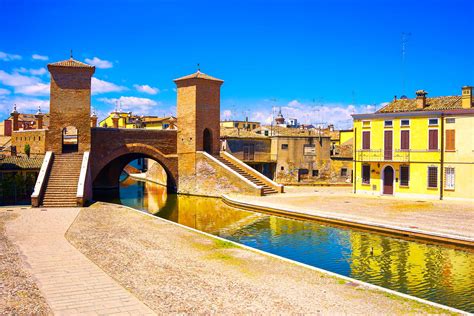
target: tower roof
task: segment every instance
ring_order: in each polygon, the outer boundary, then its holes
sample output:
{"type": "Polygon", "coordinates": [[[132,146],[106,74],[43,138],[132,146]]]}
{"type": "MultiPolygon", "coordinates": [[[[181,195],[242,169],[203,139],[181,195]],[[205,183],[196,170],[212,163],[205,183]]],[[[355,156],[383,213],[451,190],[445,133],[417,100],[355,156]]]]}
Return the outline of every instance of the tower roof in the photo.
{"type": "Polygon", "coordinates": [[[66,67],[85,68],[95,68],[95,66],[90,65],[76,60],[72,58],[70,58],[70,59],[62,61],[52,63],[48,64],[48,66],[59,67],[66,67]]]}
{"type": "Polygon", "coordinates": [[[220,82],[224,82],[223,80],[210,76],[199,71],[198,71],[194,73],[186,76],[184,76],[174,80],[174,82],[190,79],[203,79],[220,82]]]}

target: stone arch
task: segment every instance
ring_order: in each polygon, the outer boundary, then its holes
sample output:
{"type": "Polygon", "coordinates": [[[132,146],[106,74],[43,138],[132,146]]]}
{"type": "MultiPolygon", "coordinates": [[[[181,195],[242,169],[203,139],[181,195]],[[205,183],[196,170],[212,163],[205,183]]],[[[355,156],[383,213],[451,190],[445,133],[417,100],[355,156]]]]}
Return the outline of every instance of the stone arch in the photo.
{"type": "Polygon", "coordinates": [[[100,157],[93,157],[94,161],[91,170],[91,177],[93,189],[118,189],[119,183],[119,178],[122,171],[125,166],[132,161],[139,158],[149,158],[155,160],[162,166],[166,173],[167,177],[167,186],[168,192],[175,193],[177,190],[178,175],[177,170],[177,159],[176,155],[166,155],[154,147],[149,145],[136,143],[122,145],[100,157]]]}
{"type": "Polygon", "coordinates": [[[76,126],[72,125],[66,125],[68,126],[63,126],[61,129],[61,147],[62,153],[65,153],[78,152],[79,148],[79,135],[80,131],[79,130],[76,126]]]}
{"type": "Polygon", "coordinates": [[[213,138],[211,129],[205,128],[203,132],[203,150],[206,152],[210,154],[213,154],[213,138]]]}

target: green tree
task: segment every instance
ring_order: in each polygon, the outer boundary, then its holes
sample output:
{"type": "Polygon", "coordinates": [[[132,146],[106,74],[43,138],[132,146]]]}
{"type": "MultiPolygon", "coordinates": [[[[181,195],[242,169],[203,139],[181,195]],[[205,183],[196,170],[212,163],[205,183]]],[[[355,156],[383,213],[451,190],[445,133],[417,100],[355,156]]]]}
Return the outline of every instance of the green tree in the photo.
{"type": "Polygon", "coordinates": [[[30,157],[30,153],[31,149],[29,144],[25,144],[24,151],[27,156],[30,157]]]}

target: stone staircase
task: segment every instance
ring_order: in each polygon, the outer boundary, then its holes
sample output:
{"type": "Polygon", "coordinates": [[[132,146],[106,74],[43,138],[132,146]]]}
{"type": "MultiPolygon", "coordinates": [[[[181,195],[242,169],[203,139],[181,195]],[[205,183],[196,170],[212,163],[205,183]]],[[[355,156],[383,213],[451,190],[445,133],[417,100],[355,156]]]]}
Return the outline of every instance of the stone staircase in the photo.
{"type": "MultiPolygon", "coordinates": [[[[224,164],[250,181],[255,184],[263,187],[263,195],[273,194],[278,193],[276,190],[269,186],[265,184],[262,180],[247,172],[247,171],[231,161],[224,158],[220,156],[213,156],[219,161],[224,164]]],[[[264,177],[264,175],[261,176],[264,177]]]]}
{"type": "Polygon", "coordinates": [[[82,161],[83,154],[73,153],[64,154],[54,155],[54,158],[44,194],[42,206],[46,207],[76,207],[77,205],[76,196],[82,161]]]}

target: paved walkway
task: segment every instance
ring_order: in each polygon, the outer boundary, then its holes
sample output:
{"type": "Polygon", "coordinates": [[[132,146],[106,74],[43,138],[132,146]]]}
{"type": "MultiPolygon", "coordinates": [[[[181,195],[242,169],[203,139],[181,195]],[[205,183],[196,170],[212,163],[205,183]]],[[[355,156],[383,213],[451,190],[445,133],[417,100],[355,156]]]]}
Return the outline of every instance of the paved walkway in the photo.
{"type": "Polygon", "coordinates": [[[439,234],[444,234],[463,239],[474,240],[474,202],[403,199],[399,199],[392,197],[382,197],[355,195],[351,193],[351,188],[343,187],[284,187],[287,193],[258,197],[230,196],[242,202],[299,212],[317,216],[332,217],[349,221],[369,222],[384,225],[397,226],[409,230],[419,230],[439,234]]]}
{"type": "Polygon", "coordinates": [[[44,211],[37,209],[15,209],[15,213],[22,214],[19,218],[7,224],[7,235],[19,248],[31,274],[37,280],[38,286],[55,315],[72,315],[76,314],[103,315],[155,315],[152,311],[82,254],[65,239],[64,235],[80,211],[79,207],[70,209],[48,209],[44,211]]]}

